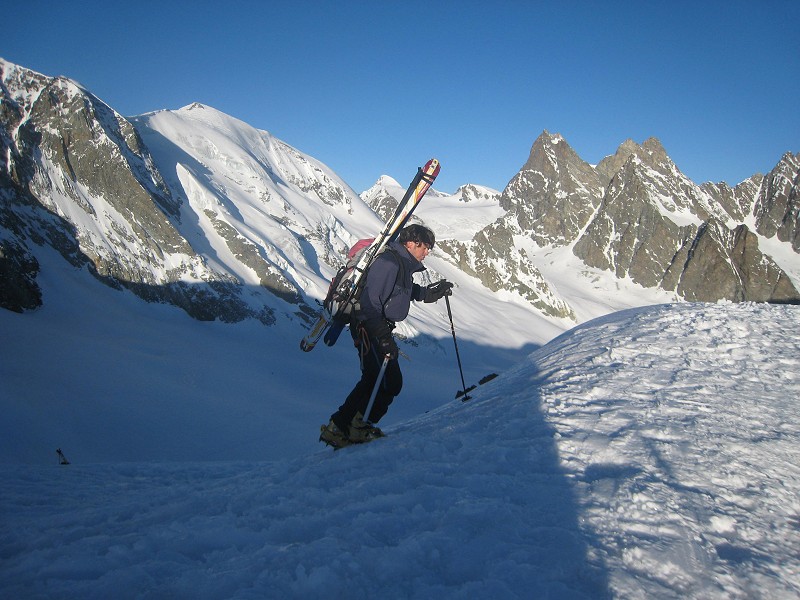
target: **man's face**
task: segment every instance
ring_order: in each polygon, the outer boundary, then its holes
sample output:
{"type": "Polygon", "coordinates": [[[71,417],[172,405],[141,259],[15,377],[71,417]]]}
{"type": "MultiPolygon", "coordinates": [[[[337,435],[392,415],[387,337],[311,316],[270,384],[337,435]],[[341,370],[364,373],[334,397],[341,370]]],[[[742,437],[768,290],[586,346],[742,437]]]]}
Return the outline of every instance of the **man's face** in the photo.
{"type": "Polygon", "coordinates": [[[431,249],[428,245],[418,242],[409,241],[405,243],[405,246],[408,250],[418,261],[422,262],[429,253],[431,249]]]}

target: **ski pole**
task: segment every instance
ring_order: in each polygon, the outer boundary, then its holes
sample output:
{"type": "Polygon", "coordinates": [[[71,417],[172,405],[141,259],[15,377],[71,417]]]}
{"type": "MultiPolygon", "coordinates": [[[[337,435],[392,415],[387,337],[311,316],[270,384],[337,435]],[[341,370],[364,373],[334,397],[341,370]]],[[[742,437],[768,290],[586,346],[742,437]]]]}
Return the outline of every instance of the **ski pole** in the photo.
{"type": "Polygon", "coordinates": [[[467,393],[460,356],[458,348],[452,313],[449,300],[449,294],[445,296],[446,305],[452,333],[455,349],[462,385],[463,393],[462,402],[469,400],[467,393]]]}
{"type": "Polygon", "coordinates": [[[371,394],[364,416],[364,421],[370,424],[369,416],[380,386],[388,364],[390,357],[387,353],[384,359],[371,394]]]}

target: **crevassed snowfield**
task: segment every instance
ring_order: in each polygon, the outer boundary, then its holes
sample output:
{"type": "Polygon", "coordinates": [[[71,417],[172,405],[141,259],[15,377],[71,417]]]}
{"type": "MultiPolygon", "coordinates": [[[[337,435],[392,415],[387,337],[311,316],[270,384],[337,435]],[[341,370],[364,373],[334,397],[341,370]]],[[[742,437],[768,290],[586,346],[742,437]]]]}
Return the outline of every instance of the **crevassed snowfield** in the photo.
{"type": "Polygon", "coordinates": [[[457,598],[797,598],[800,593],[800,424],[800,308],[795,306],[677,304],[627,310],[584,324],[546,344],[496,379],[476,389],[470,402],[454,401],[387,428],[387,439],[335,452],[323,448],[291,458],[266,461],[84,464],[37,466],[5,463],[0,471],[0,595],[10,598],[311,598],[434,597],[457,598]]]}

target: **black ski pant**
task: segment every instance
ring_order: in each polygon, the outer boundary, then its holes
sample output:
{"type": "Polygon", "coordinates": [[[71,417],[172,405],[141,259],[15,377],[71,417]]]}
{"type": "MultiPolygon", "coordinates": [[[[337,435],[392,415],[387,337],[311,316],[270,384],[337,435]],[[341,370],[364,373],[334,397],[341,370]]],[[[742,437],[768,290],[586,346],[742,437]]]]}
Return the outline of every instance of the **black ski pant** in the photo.
{"type": "Polygon", "coordinates": [[[352,419],[359,413],[364,416],[364,420],[376,423],[385,415],[395,396],[399,394],[402,388],[403,381],[398,359],[389,360],[383,379],[380,383],[370,415],[364,415],[382,365],[384,357],[376,352],[377,344],[376,340],[364,337],[357,346],[361,364],[361,377],[336,413],[332,415],[331,419],[342,431],[347,432],[352,419]]]}

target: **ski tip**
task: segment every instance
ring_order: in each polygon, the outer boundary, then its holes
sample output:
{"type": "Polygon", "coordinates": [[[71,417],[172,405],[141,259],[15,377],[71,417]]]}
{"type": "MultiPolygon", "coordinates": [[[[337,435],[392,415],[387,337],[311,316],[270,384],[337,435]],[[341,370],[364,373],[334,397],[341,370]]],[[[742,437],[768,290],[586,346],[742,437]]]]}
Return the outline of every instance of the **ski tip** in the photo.
{"type": "Polygon", "coordinates": [[[424,166],[423,171],[428,174],[435,176],[439,173],[441,166],[439,160],[435,158],[431,158],[424,166]]]}

